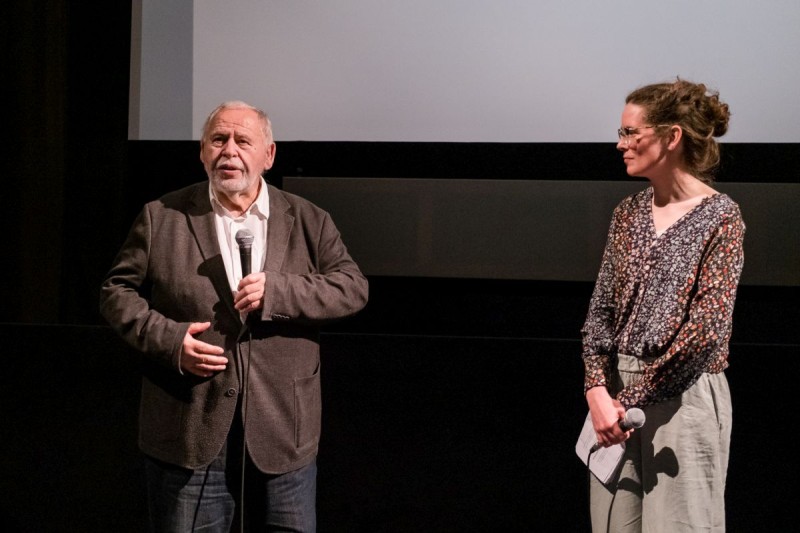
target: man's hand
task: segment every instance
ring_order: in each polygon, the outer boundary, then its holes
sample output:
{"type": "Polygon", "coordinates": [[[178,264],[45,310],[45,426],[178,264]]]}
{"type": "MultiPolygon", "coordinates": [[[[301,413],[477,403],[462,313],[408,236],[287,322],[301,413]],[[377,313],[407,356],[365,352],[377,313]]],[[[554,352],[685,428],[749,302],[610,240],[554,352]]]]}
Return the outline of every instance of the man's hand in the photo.
{"type": "Polygon", "coordinates": [[[185,372],[191,373],[201,377],[211,377],[214,372],[219,372],[225,370],[228,360],[226,357],[222,356],[224,352],[223,348],[206,343],[196,339],[194,335],[198,334],[208,329],[212,323],[204,322],[202,323],[191,323],[185,336],[183,341],[180,364],[181,369],[185,372]]]}
{"type": "Polygon", "coordinates": [[[260,309],[263,305],[263,301],[265,290],[266,276],[264,272],[251,273],[239,282],[238,290],[234,295],[234,302],[235,308],[241,312],[248,313],[260,309]]]}

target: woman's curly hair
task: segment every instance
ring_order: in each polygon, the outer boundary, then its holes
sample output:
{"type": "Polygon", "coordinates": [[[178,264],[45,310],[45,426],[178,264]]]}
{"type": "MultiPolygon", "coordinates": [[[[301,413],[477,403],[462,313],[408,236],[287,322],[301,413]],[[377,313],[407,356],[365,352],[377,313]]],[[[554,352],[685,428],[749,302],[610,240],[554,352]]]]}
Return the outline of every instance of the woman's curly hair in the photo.
{"type": "Polygon", "coordinates": [[[730,114],[728,105],[720,100],[718,92],[709,90],[704,84],[695,83],[678,78],[675,82],[653,84],[641,87],[631,92],[626,99],[626,103],[638,105],[644,109],[645,120],[654,125],[679,125],[683,131],[683,144],[686,167],[695,177],[708,184],[712,183],[720,162],[720,153],[718,144],[715,138],[723,135],[727,132],[730,114]]]}

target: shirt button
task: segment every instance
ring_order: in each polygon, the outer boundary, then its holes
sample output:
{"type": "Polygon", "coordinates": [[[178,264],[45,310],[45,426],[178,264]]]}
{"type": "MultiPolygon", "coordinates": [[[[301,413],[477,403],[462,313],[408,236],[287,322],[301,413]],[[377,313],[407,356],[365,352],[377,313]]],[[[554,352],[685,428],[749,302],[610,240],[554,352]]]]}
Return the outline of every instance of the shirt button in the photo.
{"type": "Polygon", "coordinates": [[[232,397],[236,395],[237,394],[237,390],[234,388],[230,388],[225,392],[225,396],[228,397],[232,397]]]}

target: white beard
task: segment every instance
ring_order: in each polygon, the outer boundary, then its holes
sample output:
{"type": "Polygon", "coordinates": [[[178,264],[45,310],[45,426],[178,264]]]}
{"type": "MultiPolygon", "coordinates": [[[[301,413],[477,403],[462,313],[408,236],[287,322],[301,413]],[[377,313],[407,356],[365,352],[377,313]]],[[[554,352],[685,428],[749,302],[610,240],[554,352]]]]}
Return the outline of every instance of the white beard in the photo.
{"type": "Polygon", "coordinates": [[[253,187],[261,176],[258,174],[254,175],[242,174],[238,179],[222,179],[217,176],[216,172],[212,172],[210,177],[212,186],[216,191],[228,194],[241,193],[246,191],[253,187]]]}

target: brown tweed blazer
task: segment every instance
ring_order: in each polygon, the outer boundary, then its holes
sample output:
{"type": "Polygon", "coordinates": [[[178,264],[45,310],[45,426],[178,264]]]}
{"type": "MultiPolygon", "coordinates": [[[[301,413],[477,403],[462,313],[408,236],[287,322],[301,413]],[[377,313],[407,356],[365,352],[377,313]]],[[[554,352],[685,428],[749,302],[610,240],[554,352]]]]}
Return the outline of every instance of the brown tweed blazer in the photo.
{"type": "Polygon", "coordinates": [[[267,473],[284,473],[306,465],[316,456],[320,433],[320,360],[317,328],[325,322],[353,315],[367,304],[368,282],[350,256],[329,214],[306,200],[268,185],[270,210],[265,264],[266,296],[260,316],[251,316],[246,327],[235,309],[221,256],[206,181],[168,194],[143,207],[102,286],[99,310],[112,327],[144,356],[139,435],[140,449],[154,458],[191,469],[209,464],[221,450],[233,420],[239,395],[243,393],[244,369],[249,368],[245,433],[249,452],[258,468],[267,473]],[[226,370],[206,379],[180,372],[179,363],[182,341],[190,323],[210,321],[213,325],[197,338],[224,348],[229,361],[226,370]]]}

